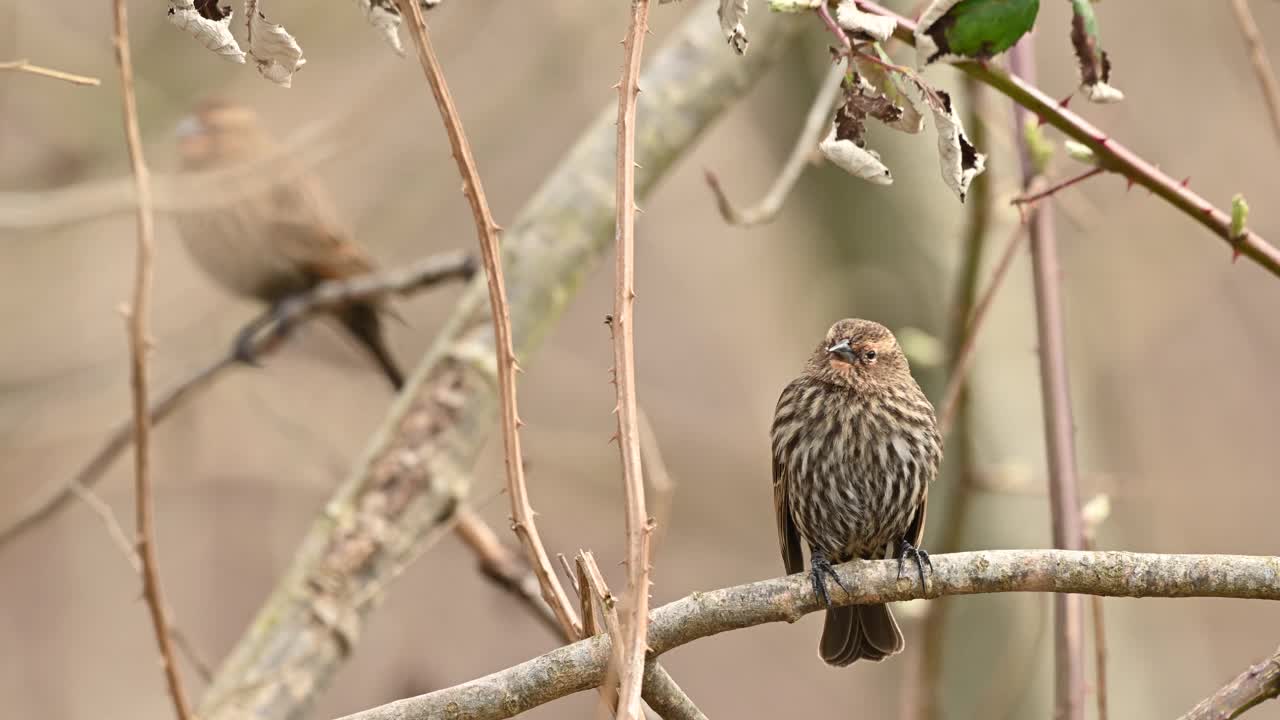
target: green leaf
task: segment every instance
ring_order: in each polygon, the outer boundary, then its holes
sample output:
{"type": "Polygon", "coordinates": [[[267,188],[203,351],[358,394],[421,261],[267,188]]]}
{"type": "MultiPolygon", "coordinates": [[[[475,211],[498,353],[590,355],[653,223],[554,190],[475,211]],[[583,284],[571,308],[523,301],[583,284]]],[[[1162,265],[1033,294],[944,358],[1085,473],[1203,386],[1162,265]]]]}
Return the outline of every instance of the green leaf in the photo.
{"type": "Polygon", "coordinates": [[[1241,238],[1245,233],[1249,210],[1247,202],[1242,194],[1236,194],[1232,199],[1231,222],[1230,231],[1232,239],[1241,238]]]}
{"type": "Polygon", "coordinates": [[[940,60],[949,61],[988,59],[1006,51],[1033,27],[1039,10],[1039,0],[934,0],[922,15],[916,31],[918,65],[923,66],[940,60]]]}
{"type": "Polygon", "coordinates": [[[1081,87],[1088,99],[1096,103],[1112,103],[1121,101],[1124,97],[1123,93],[1110,85],[1111,64],[1106,52],[1101,49],[1097,21],[1090,0],[1072,0],[1073,13],[1071,35],[1071,41],[1077,57],[1081,79],[1081,87]]]}

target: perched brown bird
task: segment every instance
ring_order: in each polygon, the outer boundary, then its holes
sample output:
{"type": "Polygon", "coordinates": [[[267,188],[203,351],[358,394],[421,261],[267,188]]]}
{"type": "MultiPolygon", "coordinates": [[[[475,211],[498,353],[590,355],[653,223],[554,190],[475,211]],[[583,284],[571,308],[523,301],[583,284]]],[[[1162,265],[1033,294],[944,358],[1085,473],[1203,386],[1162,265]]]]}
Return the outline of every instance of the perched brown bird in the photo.
{"type": "Polygon", "coordinates": [[[827,576],[840,583],[830,564],[856,559],[884,559],[889,552],[898,559],[901,577],[904,557],[911,554],[918,565],[922,584],[929,555],[919,548],[924,528],[928,485],[936,475],[943,449],[932,406],[912,376],[907,360],[891,331],[876,322],[849,318],[835,323],[810,357],[802,374],[785,387],[779,399],[772,428],[774,496],[781,551],[788,574],[803,570],[802,542],[809,546],[814,591],[828,606],[819,652],[826,663],[843,667],[861,658],[878,661],[903,650],[904,639],[886,604],[831,608],[825,581],[827,576]]]}
{"type": "MultiPolygon", "coordinates": [[[[240,296],[257,299],[277,309],[284,301],[325,281],[346,279],[373,271],[374,264],[364,249],[353,241],[334,216],[331,203],[313,179],[301,173],[287,171],[287,160],[266,165],[280,177],[261,192],[220,203],[217,199],[201,209],[174,214],[184,243],[197,264],[224,288],[240,296]]],[[[181,169],[188,171],[208,171],[242,166],[271,157],[279,148],[249,108],[220,100],[205,100],[176,129],[181,169]]],[[[357,302],[336,312],[337,319],[371,354],[395,389],[401,388],[405,379],[384,342],[377,302],[357,302]]],[[[253,326],[236,341],[237,356],[248,362],[253,326]]]]}

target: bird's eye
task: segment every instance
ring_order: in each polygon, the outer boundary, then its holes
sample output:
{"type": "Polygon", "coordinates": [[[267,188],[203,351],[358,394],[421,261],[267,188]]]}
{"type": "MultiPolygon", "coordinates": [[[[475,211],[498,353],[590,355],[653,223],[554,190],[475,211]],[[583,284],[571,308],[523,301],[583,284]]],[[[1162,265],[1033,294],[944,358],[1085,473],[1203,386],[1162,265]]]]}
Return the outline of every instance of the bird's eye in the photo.
{"type": "Polygon", "coordinates": [[[876,350],[868,350],[864,353],[863,357],[866,362],[874,362],[877,356],[876,350]]]}

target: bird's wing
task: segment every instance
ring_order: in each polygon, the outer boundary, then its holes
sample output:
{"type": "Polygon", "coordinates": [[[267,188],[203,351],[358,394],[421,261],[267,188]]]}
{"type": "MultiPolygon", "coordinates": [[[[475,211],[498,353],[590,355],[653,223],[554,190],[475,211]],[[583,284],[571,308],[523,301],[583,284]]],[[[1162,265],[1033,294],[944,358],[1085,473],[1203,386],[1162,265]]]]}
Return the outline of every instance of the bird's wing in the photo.
{"type": "Polygon", "coordinates": [[[372,260],[361,246],[353,240],[334,215],[332,202],[319,185],[309,178],[302,177],[293,182],[276,184],[271,191],[271,206],[270,226],[273,248],[291,262],[319,281],[341,279],[370,272],[374,266],[372,260]]]}
{"type": "Polygon", "coordinates": [[[773,458],[773,479],[774,499],[780,547],[786,572],[792,574],[803,570],[802,544],[798,530],[792,517],[787,494],[788,478],[785,469],[781,467],[775,454],[773,458]]]}
{"type": "Polygon", "coordinates": [[[928,491],[928,484],[926,483],[921,501],[914,514],[904,536],[914,547],[919,548],[923,539],[925,526],[928,491]]]}
{"type": "MultiPolygon", "coordinates": [[[[790,480],[789,474],[779,456],[779,448],[775,445],[772,449],[772,468],[775,510],[780,548],[787,574],[803,571],[802,541],[791,511],[788,495],[790,480]]],[[[779,408],[793,388],[794,384],[786,386],[779,400],[779,408]]]]}

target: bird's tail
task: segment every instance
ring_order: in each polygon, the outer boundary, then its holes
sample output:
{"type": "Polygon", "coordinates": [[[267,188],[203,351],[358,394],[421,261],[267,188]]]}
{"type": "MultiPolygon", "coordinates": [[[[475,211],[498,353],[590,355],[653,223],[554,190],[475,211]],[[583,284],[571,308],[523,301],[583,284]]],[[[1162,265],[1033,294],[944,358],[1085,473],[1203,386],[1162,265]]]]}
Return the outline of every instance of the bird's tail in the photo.
{"type": "Polygon", "coordinates": [[[828,664],[835,666],[846,666],[859,659],[878,661],[902,651],[905,645],[903,636],[887,605],[881,604],[838,607],[827,610],[819,650],[821,658],[828,664]]]}
{"type": "Polygon", "coordinates": [[[339,319],[348,330],[371,354],[394,389],[398,392],[404,386],[404,375],[392,357],[385,342],[378,307],[369,303],[355,303],[340,311],[339,319]]]}

